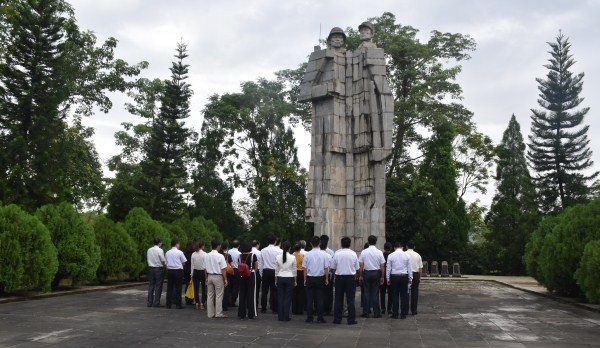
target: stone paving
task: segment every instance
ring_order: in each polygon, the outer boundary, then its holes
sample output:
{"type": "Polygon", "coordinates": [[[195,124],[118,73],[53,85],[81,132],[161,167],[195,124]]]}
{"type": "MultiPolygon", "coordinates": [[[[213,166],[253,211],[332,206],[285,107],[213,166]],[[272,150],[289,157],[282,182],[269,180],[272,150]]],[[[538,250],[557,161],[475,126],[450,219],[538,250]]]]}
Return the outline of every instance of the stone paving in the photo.
{"type": "Polygon", "coordinates": [[[207,319],[205,311],[198,311],[189,307],[183,310],[145,307],[146,290],[143,286],[27,301],[0,304],[0,347],[271,347],[559,347],[581,347],[600,346],[600,314],[534,294],[492,282],[435,280],[427,279],[422,283],[419,314],[406,320],[358,318],[359,324],[354,326],[331,324],[332,317],[327,317],[327,324],[306,324],[303,317],[294,316],[291,322],[278,322],[274,313],[262,314],[255,320],[238,320],[234,308],[230,308],[228,319],[207,319]]]}

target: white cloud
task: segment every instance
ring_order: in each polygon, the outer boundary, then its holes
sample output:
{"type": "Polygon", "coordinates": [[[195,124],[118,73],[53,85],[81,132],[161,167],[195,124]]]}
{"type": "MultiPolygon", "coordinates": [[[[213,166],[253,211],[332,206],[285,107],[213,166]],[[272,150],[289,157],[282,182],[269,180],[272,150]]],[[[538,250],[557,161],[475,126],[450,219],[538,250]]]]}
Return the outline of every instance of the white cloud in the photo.
{"type": "MultiPolygon", "coordinates": [[[[353,0],[337,1],[306,0],[298,1],[260,0],[203,1],[183,0],[172,2],[157,0],[72,0],[80,27],[96,32],[100,40],[113,35],[120,41],[116,55],[132,63],[147,59],[151,68],[143,76],[168,78],[176,43],[182,38],[189,46],[190,82],[195,93],[192,102],[192,118],[188,123],[200,126],[200,113],[209,94],[239,91],[240,82],[263,77],[271,78],[274,71],[295,67],[306,60],[319,38],[319,26],[323,38],[333,26],[354,27],[367,18],[381,15],[387,11],[394,13],[399,23],[420,29],[420,39],[425,41],[432,30],[470,34],[477,42],[478,46],[470,61],[464,62],[459,81],[464,91],[464,103],[474,114],[480,130],[499,141],[511,115],[516,114],[524,133],[528,135],[530,109],[537,106],[537,85],[535,77],[545,77],[549,46],[545,42],[553,41],[560,28],[571,39],[572,51],[577,62],[573,71],[585,73],[583,96],[587,98],[583,105],[592,107],[586,121],[590,126],[591,145],[596,163],[600,163],[600,141],[593,137],[600,130],[600,99],[594,97],[600,92],[599,41],[600,31],[594,20],[600,16],[600,0],[570,2],[554,0],[539,2],[515,0],[400,1],[392,0],[366,2],[353,0]]],[[[131,117],[122,108],[123,99],[115,99],[115,106],[109,115],[98,115],[87,121],[96,127],[98,150],[104,160],[120,151],[113,144],[112,135],[122,121],[131,117]]],[[[301,156],[306,167],[308,156],[301,147],[301,156]]],[[[306,150],[303,139],[297,143],[306,150]]]]}

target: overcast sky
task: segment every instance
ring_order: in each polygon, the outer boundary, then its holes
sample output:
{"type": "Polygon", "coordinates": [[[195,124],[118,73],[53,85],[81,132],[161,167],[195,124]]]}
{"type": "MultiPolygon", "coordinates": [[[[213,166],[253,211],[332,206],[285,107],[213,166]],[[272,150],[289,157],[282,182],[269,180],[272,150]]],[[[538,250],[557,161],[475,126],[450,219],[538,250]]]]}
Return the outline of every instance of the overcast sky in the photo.
{"type": "MultiPolygon", "coordinates": [[[[548,41],[554,41],[560,29],[571,40],[572,54],[577,62],[571,70],[576,73],[584,72],[583,105],[591,108],[584,122],[590,125],[589,135],[596,169],[600,168],[600,111],[600,32],[593,20],[600,18],[600,0],[576,1],[473,0],[417,1],[391,0],[384,1],[264,0],[207,1],[185,0],[172,1],[156,0],[71,0],[80,28],[94,31],[100,42],[109,37],[118,38],[117,56],[131,63],[147,60],[151,66],[142,76],[167,79],[177,41],[183,40],[189,48],[190,83],[194,92],[191,107],[192,116],[186,123],[199,131],[201,124],[201,112],[210,94],[239,91],[239,83],[260,77],[273,78],[273,71],[296,67],[305,61],[320,37],[326,37],[332,26],[355,27],[369,17],[381,16],[385,12],[393,12],[399,24],[412,26],[420,31],[421,41],[426,41],[432,30],[471,35],[478,45],[470,60],[462,63],[463,69],[458,81],[463,88],[464,104],[472,112],[480,130],[499,143],[512,113],[516,115],[526,140],[529,133],[531,108],[537,108],[538,91],[536,77],[546,77],[547,70],[543,66],[550,59],[548,41]]],[[[114,132],[122,130],[121,121],[137,121],[123,110],[124,98],[115,98],[113,110],[107,115],[98,114],[87,120],[87,124],[96,128],[95,144],[103,161],[120,152],[114,144],[114,132]]],[[[297,143],[302,164],[306,168],[309,160],[309,138],[301,135],[297,143]]],[[[481,197],[484,204],[488,204],[494,193],[493,186],[486,197],[481,197]]]]}

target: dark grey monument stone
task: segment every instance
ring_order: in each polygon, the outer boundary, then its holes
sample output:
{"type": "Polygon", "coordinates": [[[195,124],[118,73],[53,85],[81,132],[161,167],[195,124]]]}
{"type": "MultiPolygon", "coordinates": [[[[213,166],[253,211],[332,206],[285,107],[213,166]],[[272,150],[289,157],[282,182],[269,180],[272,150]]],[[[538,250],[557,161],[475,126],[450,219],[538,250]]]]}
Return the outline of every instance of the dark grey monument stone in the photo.
{"type": "Polygon", "coordinates": [[[442,261],[441,272],[441,277],[449,277],[449,266],[447,261],[442,261]]]}
{"type": "Polygon", "coordinates": [[[428,278],[429,274],[429,265],[428,261],[423,261],[423,276],[427,276],[428,278]]]}
{"type": "Polygon", "coordinates": [[[438,268],[438,261],[432,261],[431,263],[431,267],[430,276],[433,277],[438,277],[440,276],[438,268]]]}
{"type": "Polygon", "coordinates": [[[458,262],[454,262],[453,264],[453,268],[452,277],[461,277],[460,268],[460,266],[458,262]]]}

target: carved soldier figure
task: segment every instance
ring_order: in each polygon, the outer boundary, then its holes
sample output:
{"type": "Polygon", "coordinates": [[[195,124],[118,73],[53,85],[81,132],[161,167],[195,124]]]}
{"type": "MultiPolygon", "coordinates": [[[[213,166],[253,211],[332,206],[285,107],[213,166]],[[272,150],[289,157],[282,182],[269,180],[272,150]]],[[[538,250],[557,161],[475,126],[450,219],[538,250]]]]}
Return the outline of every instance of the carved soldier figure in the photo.
{"type": "Polygon", "coordinates": [[[347,123],[345,111],[346,106],[345,101],[346,59],[344,46],[346,35],[340,27],[333,27],[327,39],[328,49],[322,50],[319,46],[315,46],[315,51],[311,54],[299,97],[299,101],[312,101],[311,159],[309,170],[306,217],[307,221],[314,223],[314,235],[329,235],[331,240],[338,240],[344,235],[346,207],[346,154],[348,150],[347,144],[349,127],[347,123]]]}
{"type": "Polygon", "coordinates": [[[341,28],[336,27],[331,30],[327,39],[328,48],[323,51],[318,45],[311,54],[298,100],[312,103],[311,156],[309,171],[306,217],[308,222],[314,223],[314,235],[328,235],[335,244],[344,236],[352,237],[354,246],[361,246],[369,235],[375,235],[383,243],[385,239],[385,159],[390,154],[393,113],[393,99],[386,78],[386,69],[383,50],[376,47],[371,41],[374,31],[373,24],[366,22],[359,26],[362,43],[356,51],[345,52],[344,43],[346,36],[341,28]]]}
{"type": "Polygon", "coordinates": [[[353,155],[354,183],[354,217],[353,221],[348,220],[348,235],[353,231],[355,245],[363,245],[369,235],[377,236],[378,247],[382,248],[385,238],[385,160],[391,152],[392,142],[393,116],[393,97],[386,76],[386,67],[383,49],[377,48],[375,44],[371,41],[374,34],[374,26],[369,22],[362,22],[359,27],[361,42],[357,50],[347,53],[347,69],[353,73],[348,75],[346,83],[347,89],[346,108],[349,119],[352,124],[352,151],[353,155]]]}

